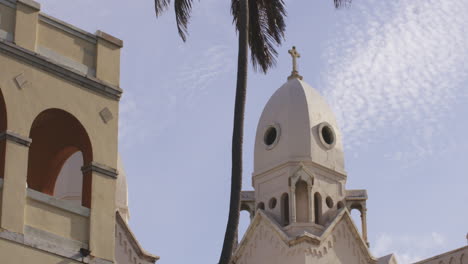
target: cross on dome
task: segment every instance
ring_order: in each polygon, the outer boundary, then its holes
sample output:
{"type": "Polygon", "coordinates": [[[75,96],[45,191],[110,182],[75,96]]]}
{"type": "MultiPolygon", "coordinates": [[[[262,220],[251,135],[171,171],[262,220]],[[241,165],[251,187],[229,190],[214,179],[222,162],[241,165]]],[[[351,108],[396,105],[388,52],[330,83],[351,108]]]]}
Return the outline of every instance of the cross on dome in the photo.
{"type": "Polygon", "coordinates": [[[288,78],[288,80],[290,80],[294,78],[296,78],[300,80],[304,79],[303,78],[299,73],[297,69],[297,58],[300,58],[300,54],[297,51],[295,46],[293,46],[291,50],[288,50],[289,55],[290,54],[292,58],[293,68],[291,74],[288,78]]]}

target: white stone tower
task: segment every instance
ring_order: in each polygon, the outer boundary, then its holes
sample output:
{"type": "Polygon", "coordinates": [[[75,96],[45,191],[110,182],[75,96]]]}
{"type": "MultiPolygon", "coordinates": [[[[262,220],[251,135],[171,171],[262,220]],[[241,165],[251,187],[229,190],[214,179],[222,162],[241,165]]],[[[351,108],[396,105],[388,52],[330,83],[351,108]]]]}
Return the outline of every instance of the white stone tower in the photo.
{"type": "Polygon", "coordinates": [[[296,59],[300,56],[294,47],[289,52],[293,58],[293,71],[287,82],[276,91],[265,106],[257,127],[254,158],[254,169],[252,180],[255,191],[242,192],[242,209],[250,212],[252,221],[235,254],[234,263],[241,263],[393,263],[394,259],[390,256],[386,260],[373,258],[368,250],[366,220],[366,206],[367,194],[365,190],[345,190],[347,176],[345,170],[342,137],[332,110],[324,99],[318,92],[303,81],[297,70],[296,59]],[[362,234],[361,235],[348,214],[351,209],[358,209],[361,213],[362,234]]]}

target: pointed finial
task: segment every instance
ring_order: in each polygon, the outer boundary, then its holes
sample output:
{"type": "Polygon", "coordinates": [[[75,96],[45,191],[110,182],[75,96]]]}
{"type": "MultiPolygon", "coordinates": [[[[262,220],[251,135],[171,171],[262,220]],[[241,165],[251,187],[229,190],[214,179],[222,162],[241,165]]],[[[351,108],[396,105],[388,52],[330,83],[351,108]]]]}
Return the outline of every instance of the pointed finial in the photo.
{"type": "Polygon", "coordinates": [[[290,76],[289,75],[288,80],[290,80],[294,78],[296,78],[300,80],[304,79],[303,78],[299,73],[297,69],[297,58],[300,58],[300,54],[297,51],[295,46],[294,45],[290,51],[289,49],[288,53],[291,55],[293,63],[293,69],[290,76]]]}

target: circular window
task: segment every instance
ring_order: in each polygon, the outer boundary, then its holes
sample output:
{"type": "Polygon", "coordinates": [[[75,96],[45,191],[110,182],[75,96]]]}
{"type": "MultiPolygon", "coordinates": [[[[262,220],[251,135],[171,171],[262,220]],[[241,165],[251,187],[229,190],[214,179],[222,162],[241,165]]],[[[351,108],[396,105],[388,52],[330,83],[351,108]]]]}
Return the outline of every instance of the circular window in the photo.
{"type": "Polygon", "coordinates": [[[263,138],[265,146],[266,144],[267,149],[271,149],[275,146],[279,139],[280,134],[280,130],[278,125],[272,125],[267,127],[264,133],[264,137],[263,138]]]}
{"type": "Polygon", "coordinates": [[[332,199],[329,195],[326,199],[326,203],[329,208],[332,208],[334,204],[332,199]]]}
{"type": "Polygon", "coordinates": [[[320,140],[322,144],[326,149],[330,149],[333,148],[336,142],[336,136],[334,131],[331,125],[325,122],[324,122],[320,124],[318,128],[319,136],[320,140]]]}
{"type": "Polygon", "coordinates": [[[276,206],[277,202],[276,197],[275,199],[274,197],[270,199],[269,203],[269,207],[270,209],[274,209],[276,206]]]}

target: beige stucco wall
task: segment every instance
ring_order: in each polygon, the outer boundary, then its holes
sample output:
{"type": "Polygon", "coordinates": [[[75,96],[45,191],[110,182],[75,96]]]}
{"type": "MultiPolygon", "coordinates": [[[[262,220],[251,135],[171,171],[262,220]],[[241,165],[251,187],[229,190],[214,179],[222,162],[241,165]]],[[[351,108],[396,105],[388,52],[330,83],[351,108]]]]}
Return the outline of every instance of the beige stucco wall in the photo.
{"type": "Polygon", "coordinates": [[[9,264],[30,263],[67,263],[65,264],[82,263],[70,259],[64,258],[54,254],[50,254],[44,251],[39,250],[1,239],[0,240],[0,249],[1,263],[9,264]]]}
{"type": "Polygon", "coordinates": [[[61,55],[69,58],[88,67],[95,69],[96,59],[96,45],[90,42],[66,32],[58,28],[41,21],[40,20],[38,28],[38,40],[37,45],[40,47],[49,49],[61,55]]]}
{"type": "Polygon", "coordinates": [[[27,200],[25,211],[25,224],[32,227],[42,230],[46,230],[62,237],[67,238],[85,243],[89,243],[89,218],[81,215],[76,214],[48,204],[29,198],[27,200]]]}
{"type": "MultiPolygon", "coordinates": [[[[7,111],[7,129],[22,138],[30,137],[31,127],[36,117],[45,110],[55,108],[68,112],[78,120],[87,132],[92,146],[92,161],[112,170],[117,167],[118,120],[119,104],[118,96],[107,96],[88,87],[81,86],[82,82],[64,78],[59,74],[79,74],[83,80],[107,89],[119,92],[118,84],[120,63],[120,49],[123,45],[114,38],[108,40],[106,36],[99,38],[56,19],[40,14],[40,7],[38,3],[29,0],[16,2],[16,10],[0,3],[0,14],[2,18],[0,28],[14,32],[14,40],[7,45],[2,44],[4,49],[12,49],[16,52],[24,54],[22,60],[8,52],[0,52],[0,89],[3,94],[7,111]],[[100,71],[103,78],[89,78],[83,74],[80,64],[94,69],[99,60],[101,67],[112,66],[100,71]],[[51,68],[43,67],[39,68],[23,61],[25,56],[35,56],[61,70],[46,70],[51,68]],[[113,118],[104,121],[100,113],[106,107],[110,112],[113,118]],[[20,86],[15,79],[20,74],[26,82],[20,86]],[[44,52],[45,48],[52,52],[44,52]]],[[[114,257],[115,200],[116,180],[111,176],[92,171],[91,206],[89,217],[74,214],[44,203],[27,198],[26,180],[28,164],[28,146],[7,140],[6,149],[4,188],[2,194],[1,228],[16,233],[24,233],[24,227],[29,226],[73,240],[88,242],[93,256],[112,261],[114,257]]],[[[50,258],[39,263],[59,263],[54,259],[50,258]]],[[[10,263],[33,263],[30,261],[15,261],[10,263]]]]}

